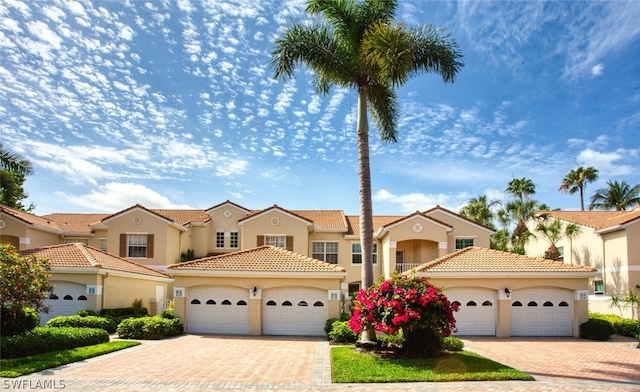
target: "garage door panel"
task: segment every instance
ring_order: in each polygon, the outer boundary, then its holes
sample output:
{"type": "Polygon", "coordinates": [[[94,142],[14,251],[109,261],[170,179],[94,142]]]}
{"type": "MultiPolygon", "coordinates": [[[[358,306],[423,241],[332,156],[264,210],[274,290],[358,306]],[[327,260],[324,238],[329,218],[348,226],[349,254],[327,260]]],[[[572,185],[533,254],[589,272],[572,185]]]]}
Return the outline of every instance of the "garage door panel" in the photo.
{"type": "Polygon", "coordinates": [[[47,321],[55,317],[60,316],[75,315],[78,311],[87,309],[87,305],[86,286],[84,285],[71,282],[52,282],[54,288],[50,298],[44,300],[42,303],[50,309],[49,313],[39,313],[40,319],[40,325],[45,325],[47,321]]]}
{"type": "Polygon", "coordinates": [[[263,334],[270,335],[324,336],[324,325],[328,316],[327,304],[327,291],[307,288],[275,288],[263,291],[262,322],[263,334]]]}
{"type": "Polygon", "coordinates": [[[460,335],[474,336],[473,335],[492,336],[496,335],[497,306],[497,294],[496,290],[477,288],[454,288],[449,289],[444,292],[450,302],[457,302],[459,305],[459,311],[454,314],[458,331],[453,334],[460,335]]]}
{"type": "Polygon", "coordinates": [[[200,287],[188,290],[187,307],[187,319],[188,321],[187,332],[191,333],[218,334],[249,334],[249,320],[248,303],[249,297],[248,290],[240,288],[226,287],[200,287]]]}
{"type": "Polygon", "coordinates": [[[573,324],[572,292],[568,290],[541,287],[513,291],[512,314],[512,336],[572,336],[573,324]]]}

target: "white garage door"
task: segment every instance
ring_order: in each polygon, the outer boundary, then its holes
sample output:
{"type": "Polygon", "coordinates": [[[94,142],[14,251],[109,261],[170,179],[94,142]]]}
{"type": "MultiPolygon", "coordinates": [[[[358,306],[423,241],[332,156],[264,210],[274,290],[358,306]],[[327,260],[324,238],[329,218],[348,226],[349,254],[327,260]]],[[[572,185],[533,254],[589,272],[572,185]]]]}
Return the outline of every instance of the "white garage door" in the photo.
{"type": "Polygon", "coordinates": [[[451,303],[457,302],[460,310],[454,314],[458,331],[454,335],[481,336],[495,336],[496,332],[497,310],[498,303],[496,290],[478,288],[454,288],[443,291],[451,303]]]}
{"type": "Polygon", "coordinates": [[[249,312],[248,308],[249,296],[247,289],[228,287],[196,287],[187,291],[187,332],[192,333],[227,334],[249,334],[249,312]]]}
{"type": "Polygon", "coordinates": [[[40,325],[44,325],[49,320],[54,317],[59,316],[73,315],[82,310],[87,309],[86,285],[69,282],[57,282],[53,281],[54,289],[49,298],[43,301],[45,306],[48,306],[50,309],[49,313],[39,313],[40,319],[40,325]]]}
{"type": "Polygon", "coordinates": [[[573,306],[572,291],[554,288],[529,288],[531,289],[513,290],[512,297],[511,315],[512,323],[511,336],[573,336],[573,306]]]}
{"type": "Polygon", "coordinates": [[[324,325],[328,317],[328,296],[327,291],[307,288],[276,288],[262,291],[262,326],[264,335],[285,335],[318,336],[324,336],[324,325]]]}

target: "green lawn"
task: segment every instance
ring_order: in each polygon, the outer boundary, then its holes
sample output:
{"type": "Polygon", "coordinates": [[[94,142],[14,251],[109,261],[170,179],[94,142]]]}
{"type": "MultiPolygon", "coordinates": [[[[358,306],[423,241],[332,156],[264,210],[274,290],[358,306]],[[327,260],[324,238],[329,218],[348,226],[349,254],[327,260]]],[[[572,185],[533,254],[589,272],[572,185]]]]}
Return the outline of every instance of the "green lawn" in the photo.
{"type": "Polygon", "coordinates": [[[135,346],[140,344],[140,342],[132,341],[115,341],[111,342],[88,346],[56,351],[20,358],[4,359],[0,360],[0,377],[17,377],[39,371],[90,358],[135,346]]]}
{"type": "Polygon", "coordinates": [[[389,359],[381,358],[365,353],[356,352],[353,346],[332,347],[331,352],[332,377],[334,383],[378,383],[411,382],[473,381],[522,380],[534,380],[531,376],[527,374],[480,356],[474,353],[463,351],[449,354],[433,359],[389,359]]]}

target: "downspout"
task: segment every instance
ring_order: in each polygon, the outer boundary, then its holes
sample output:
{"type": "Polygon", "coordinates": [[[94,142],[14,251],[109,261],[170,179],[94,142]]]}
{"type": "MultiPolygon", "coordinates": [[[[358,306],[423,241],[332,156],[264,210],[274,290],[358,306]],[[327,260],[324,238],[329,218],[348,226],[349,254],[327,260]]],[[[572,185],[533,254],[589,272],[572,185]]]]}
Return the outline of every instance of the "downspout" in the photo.
{"type": "Polygon", "coordinates": [[[102,289],[101,306],[101,310],[105,308],[104,304],[105,296],[105,280],[108,278],[109,274],[107,271],[102,277],[102,289]]]}
{"type": "Polygon", "coordinates": [[[602,240],[602,246],[603,264],[602,269],[603,289],[603,295],[607,296],[607,292],[606,265],[606,253],[605,240],[603,235],[600,235],[600,236],[602,240]]]}

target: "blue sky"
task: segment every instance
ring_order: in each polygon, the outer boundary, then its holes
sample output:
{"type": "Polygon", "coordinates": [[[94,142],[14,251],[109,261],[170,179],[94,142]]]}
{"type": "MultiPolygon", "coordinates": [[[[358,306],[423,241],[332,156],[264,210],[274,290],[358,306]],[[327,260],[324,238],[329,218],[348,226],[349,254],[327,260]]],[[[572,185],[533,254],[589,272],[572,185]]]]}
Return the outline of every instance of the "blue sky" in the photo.
{"type": "MultiPolygon", "coordinates": [[[[303,0],[163,1],[4,1],[0,2],[0,133],[4,146],[31,159],[36,171],[24,184],[38,215],[56,212],[114,212],[137,203],[153,208],[208,208],[228,199],[248,208],[265,208],[275,204],[290,209],[341,209],[350,214],[358,214],[357,157],[355,132],[356,96],[353,91],[334,89],[327,97],[314,94],[308,70],[300,67],[293,81],[274,81],[269,64],[275,35],[293,18],[305,18],[303,0]]],[[[595,166],[600,172],[600,181],[587,185],[587,197],[611,179],[640,184],[640,1],[440,1],[400,0],[397,17],[408,24],[431,24],[446,28],[458,42],[466,64],[453,84],[445,84],[435,75],[420,75],[398,90],[401,114],[398,144],[381,144],[374,127],[371,131],[371,160],[374,214],[406,214],[440,205],[455,211],[479,193],[503,199],[506,183],[514,177],[530,177],[538,186],[537,198],[554,208],[579,209],[579,197],[560,194],[557,190],[563,175],[579,165],[595,166]]]]}

